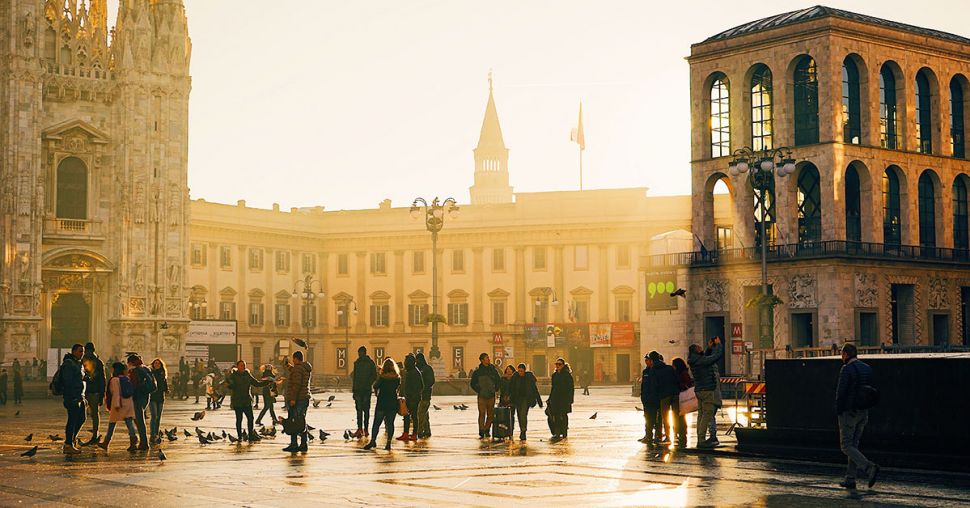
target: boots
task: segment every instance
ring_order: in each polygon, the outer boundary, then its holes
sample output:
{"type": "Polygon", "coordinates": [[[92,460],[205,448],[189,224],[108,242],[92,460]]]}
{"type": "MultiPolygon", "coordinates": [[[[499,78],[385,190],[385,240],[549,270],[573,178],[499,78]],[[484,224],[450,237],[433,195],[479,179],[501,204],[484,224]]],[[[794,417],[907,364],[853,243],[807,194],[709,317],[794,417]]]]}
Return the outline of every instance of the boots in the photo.
{"type": "Polygon", "coordinates": [[[128,452],[133,452],[137,451],[138,447],[138,439],[134,437],[130,437],[130,445],[127,449],[128,452]]]}
{"type": "Polygon", "coordinates": [[[100,442],[101,436],[97,434],[93,434],[91,438],[87,441],[83,443],[81,443],[81,446],[89,446],[94,444],[98,444],[100,442]]]}
{"type": "Polygon", "coordinates": [[[110,441],[110,439],[107,439],[103,441],[98,440],[100,441],[95,445],[99,448],[107,452],[110,441]]]}

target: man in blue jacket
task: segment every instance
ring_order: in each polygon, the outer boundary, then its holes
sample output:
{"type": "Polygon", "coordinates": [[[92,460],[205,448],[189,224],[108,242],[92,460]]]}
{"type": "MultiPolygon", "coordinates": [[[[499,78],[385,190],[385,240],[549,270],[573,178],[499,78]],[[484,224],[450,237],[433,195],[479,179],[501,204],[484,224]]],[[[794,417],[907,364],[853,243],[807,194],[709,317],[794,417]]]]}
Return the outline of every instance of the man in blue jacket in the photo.
{"type": "Polygon", "coordinates": [[[867,399],[866,389],[872,390],[873,373],[871,367],[858,359],[856,346],[848,342],[842,346],[841,353],[843,364],[840,371],[836,395],[836,410],[838,417],[841,450],[848,458],[846,477],[839,485],[848,489],[855,489],[857,470],[864,471],[870,488],[875,484],[880,467],[866,458],[858,448],[865,427],[868,421],[868,409],[875,402],[867,399]]]}

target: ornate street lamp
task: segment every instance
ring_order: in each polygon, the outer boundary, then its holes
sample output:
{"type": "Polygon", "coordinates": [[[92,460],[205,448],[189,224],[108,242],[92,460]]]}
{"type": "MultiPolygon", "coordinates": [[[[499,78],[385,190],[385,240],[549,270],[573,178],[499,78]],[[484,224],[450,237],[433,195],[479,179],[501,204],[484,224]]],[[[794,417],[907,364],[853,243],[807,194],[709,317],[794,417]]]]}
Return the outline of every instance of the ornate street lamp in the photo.
{"type": "Polygon", "coordinates": [[[322,287],[322,283],[319,279],[314,279],[312,275],[308,273],[302,281],[297,281],[294,289],[292,293],[293,298],[300,298],[303,304],[302,313],[302,325],[305,330],[307,348],[309,348],[310,340],[310,330],[314,325],[313,316],[310,311],[310,305],[316,300],[325,298],[325,293],[322,287]],[[318,290],[314,293],[314,284],[318,290]]]}
{"type": "MultiPolygon", "coordinates": [[[[558,298],[553,288],[549,287],[538,288],[542,295],[541,297],[537,295],[534,302],[536,309],[536,313],[534,313],[534,321],[537,321],[538,315],[538,311],[541,310],[543,304],[551,295],[552,299],[549,303],[553,306],[557,306],[559,302],[558,298]]],[[[548,323],[549,317],[547,314],[546,320],[548,323]]]]}
{"type": "Polygon", "coordinates": [[[349,350],[349,340],[350,316],[345,314],[345,309],[350,310],[355,317],[358,313],[358,307],[356,302],[355,302],[352,297],[350,299],[342,302],[342,307],[337,310],[338,317],[344,317],[345,321],[344,325],[345,331],[345,366],[344,364],[345,371],[349,371],[349,359],[350,355],[349,350]]]}
{"type": "Polygon", "coordinates": [[[431,318],[432,330],[432,345],[429,354],[429,360],[440,359],[441,355],[438,345],[438,308],[437,267],[437,238],[444,225],[446,215],[453,219],[457,219],[459,212],[459,208],[455,199],[449,197],[442,201],[436,196],[430,204],[425,199],[418,197],[413,201],[410,213],[412,219],[417,220],[421,218],[423,213],[426,228],[432,235],[432,314],[431,318]]]}
{"type": "Polygon", "coordinates": [[[762,290],[760,300],[760,347],[765,348],[773,348],[773,341],[769,321],[770,313],[773,306],[769,304],[767,267],[767,235],[766,231],[767,213],[766,192],[772,187],[776,176],[783,177],[790,175],[796,170],[796,162],[790,148],[784,147],[769,149],[755,150],[749,147],[744,147],[733,152],[734,159],[729,163],[728,172],[734,178],[747,173],[753,189],[760,194],[758,201],[759,209],[759,217],[762,290]]]}

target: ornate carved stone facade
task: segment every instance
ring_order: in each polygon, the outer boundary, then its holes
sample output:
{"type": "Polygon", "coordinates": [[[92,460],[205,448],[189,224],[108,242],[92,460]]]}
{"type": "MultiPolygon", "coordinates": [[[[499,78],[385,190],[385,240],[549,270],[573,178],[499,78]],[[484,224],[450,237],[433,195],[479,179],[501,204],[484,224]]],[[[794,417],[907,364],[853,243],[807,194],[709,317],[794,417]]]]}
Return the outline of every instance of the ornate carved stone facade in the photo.
{"type": "Polygon", "coordinates": [[[187,125],[191,45],[182,0],[128,0],[120,2],[115,28],[108,27],[107,1],[10,0],[0,4],[0,19],[5,27],[15,27],[14,44],[4,44],[0,50],[0,147],[0,247],[0,363],[17,358],[47,357],[49,349],[90,340],[108,355],[134,349],[146,354],[176,350],[186,322],[182,306],[170,303],[185,301],[183,267],[187,253],[188,192],[187,187],[187,125]],[[166,319],[170,323],[163,336],[159,324],[166,319]]]}

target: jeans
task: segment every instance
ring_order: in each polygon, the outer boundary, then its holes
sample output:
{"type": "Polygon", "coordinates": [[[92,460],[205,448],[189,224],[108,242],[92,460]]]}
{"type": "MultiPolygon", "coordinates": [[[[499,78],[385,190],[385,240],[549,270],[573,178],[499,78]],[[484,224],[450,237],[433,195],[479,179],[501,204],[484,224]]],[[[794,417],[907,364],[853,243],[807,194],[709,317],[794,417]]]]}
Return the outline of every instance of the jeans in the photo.
{"type": "Polygon", "coordinates": [[[645,439],[649,443],[658,443],[661,439],[658,422],[660,410],[659,406],[644,406],[645,439]]]}
{"type": "MultiPolygon", "coordinates": [[[[295,406],[288,406],[288,411],[290,415],[300,415],[305,419],[306,413],[307,413],[310,401],[308,400],[295,400],[295,406]]],[[[301,443],[300,446],[304,448],[307,444],[307,431],[299,434],[301,443]]],[[[291,446],[297,446],[297,434],[293,434],[291,437],[291,446]]]]}
{"type": "MultiPolygon", "coordinates": [[[[136,431],[133,423],[132,418],[125,418],[124,422],[127,428],[130,440],[135,442],[136,438],[136,431]]],[[[117,422],[109,422],[105,438],[104,443],[108,443],[112,438],[117,422]]]]}
{"type": "Polygon", "coordinates": [[[527,431],[528,423],[528,413],[530,409],[530,403],[526,402],[520,402],[513,405],[514,417],[517,417],[520,430],[520,436],[524,436],[527,431]]]}
{"type": "Polygon", "coordinates": [[[357,428],[362,429],[366,431],[369,427],[370,419],[371,390],[360,390],[354,392],[353,396],[355,403],[357,422],[357,428]]]}
{"type": "Polygon", "coordinates": [[[375,410],[373,422],[373,428],[371,432],[371,442],[376,442],[380,427],[383,422],[384,425],[388,444],[390,444],[393,439],[394,429],[394,422],[397,415],[397,411],[385,411],[378,407],[375,410]]]}
{"type": "Polygon", "coordinates": [[[160,429],[160,422],[163,410],[164,403],[164,399],[151,398],[148,406],[151,417],[150,428],[150,435],[152,439],[158,438],[160,429]]]}
{"type": "Polygon", "coordinates": [[[713,391],[708,390],[704,391],[695,391],[699,406],[696,430],[697,430],[697,440],[698,444],[703,443],[706,439],[706,435],[709,430],[711,424],[714,420],[715,406],[713,391]]]}
{"type": "Polygon", "coordinates": [[[247,405],[246,407],[234,407],[237,436],[242,441],[242,429],[241,427],[243,414],[246,416],[247,422],[248,434],[252,440],[255,436],[253,422],[253,408],[247,405]]]}
{"type": "Polygon", "coordinates": [[[72,400],[64,399],[63,404],[67,412],[67,420],[65,428],[65,445],[75,445],[77,439],[77,435],[81,428],[85,420],[85,404],[83,400],[72,400]]]}
{"type": "Polygon", "coordinates": [[[686,416],[680,413],[679,406],[679,396],[672,398],[671,408],[674,414],[673,420],[674,432],[676,435],[676,439],[677,445],[682,447],[686,446],[687,439],[686,416]]]}
{"type": "Polygon", "coordinates": [[[846,480],[855,480],[858,468],[867,471],[873,464],[861,452],[858,448],[864,429],[868,421],[868,410],[853,410],[838,415],[838,421],[840,437],[840,449],[848,458],[846,480]]]}
{"type": "Polygon", "coordinates": [[[429,411],[431,403],[430,399],[422,399],[419,403],[417,408],[419,420],[417,426],[417,433],[419,437],[430,437],[431,435],[429,417],[429,411]]]}
{"type": "Polygon", "coordinates": [[[410,428],[412,434],[417,434],[419,425],[421,418],[418,410],[418,406],[420,402],[420,397],[406,397],[405,401],[408,410],[408,414],[404,419],[404,434],[408,434],[409,428],[410,428]]]}
{"type": "Polygon", "coordinates": [[[274,423],[275,424],[277,417],[275,413],[274,405],[275,401],[271,400],[268,398],[264,397],[264,405],[256,420],[260,423],[265,413],[269,412],[274,423]]]}
{"type": "Polygon", "coordinates": [[[665,437],[668,441],[671,440],[669,414],[671,407],[671,397],[661,398],[658,410],[658,417],[655,423],[656,427],[655,434],[658,442],[662,442],[665,437]]]}
{"type": "Polygon", "coordinates": [[[86,394],[86,398],[88,403],[88,416],[92,425],[92,435],[95,439],[99,435],[100,417],[100,407],[103,403],[104,399],[104,394],[96,393],[86,394]]]}
{"type": "Polygon", "coordinates": [[[143,446],[148,446],[146,423],[145,422],[145,410],[151,398],[141,398],[135,397],[133,398],[135,409],[135,422],[142,445],[143,446]]]}
{"type": "Polygon", "coordinates": [[[478,422],[480,435],[486,435],[490,434],[490,430],[494,417],[495,396],[489,398],[477,397],[478,407],[478,422]]]}

